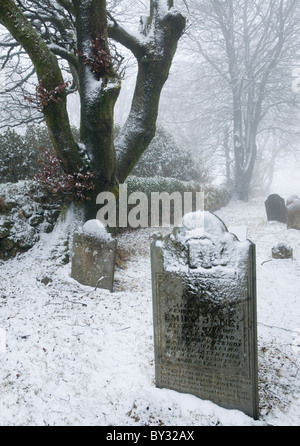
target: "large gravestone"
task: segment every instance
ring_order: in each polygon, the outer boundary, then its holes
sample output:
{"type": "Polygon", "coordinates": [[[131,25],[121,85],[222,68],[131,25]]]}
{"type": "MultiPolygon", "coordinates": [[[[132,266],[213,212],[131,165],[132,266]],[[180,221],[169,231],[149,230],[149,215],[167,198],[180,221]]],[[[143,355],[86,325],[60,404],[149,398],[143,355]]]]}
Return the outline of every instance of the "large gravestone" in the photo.
{"type": "Polygon", "coordinates": [[[286,214],[286,209],[285,200],[277,194],[273,194],[269,196],[265,202],[265,205],[267,216],[268,221],[277,221],[282,223],[286,223],[287,219],[286,214]]]}
{"type": "Polygon", "coordinates": [[[156,239],[151,246],[155,358],[156,387],[169,388],[180,392],[193,394],[201,398],[210,400],[225,408],[241,410],[253,418],[258,418],[257,349],[256,286],[255,247],[250,241],[239,242],[236,236],[229,233],[221,220],[209,212],[204,212],[204,227],[200,228],[195,227],[194,213],[184,216],[182,227],[163,239],[156,239]]]}
{"type": "Polygon", "coordinates": [[[115,264],[116,246],[116,242],[106,230],[100,221],[96,220],[90,220],[81,228],[76,231],[73,236],[72,268],[71,273],[71,277],[84,285],[106,289],[113,291],[115,264]]]}

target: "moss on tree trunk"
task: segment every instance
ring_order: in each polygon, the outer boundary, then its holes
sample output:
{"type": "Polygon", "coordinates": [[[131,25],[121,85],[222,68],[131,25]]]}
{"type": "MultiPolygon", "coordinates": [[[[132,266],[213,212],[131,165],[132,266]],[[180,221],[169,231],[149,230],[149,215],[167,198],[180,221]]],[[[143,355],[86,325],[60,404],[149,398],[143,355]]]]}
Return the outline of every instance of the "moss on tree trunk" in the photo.
{"type": "MultiPolygon", "coordinates": [[[[20,44],[28,54],[35,68],[37,76],[45,89],[49,92],[53,90],[64,83],[63,77],[56,58],[41,37],[12,0],[0,0],[0,22],[9,30],[12,35],[20,44]]],[[[65,170],[71,173],[79,170],[85,166],[79,154],[77,145],[73,137],[70,126],[69,119],[66,107],[66,94],[63,90],[59,95],[59,101],[43,107],[43,111],[48,128],[56,151],[64,166],[65,170]]]]}

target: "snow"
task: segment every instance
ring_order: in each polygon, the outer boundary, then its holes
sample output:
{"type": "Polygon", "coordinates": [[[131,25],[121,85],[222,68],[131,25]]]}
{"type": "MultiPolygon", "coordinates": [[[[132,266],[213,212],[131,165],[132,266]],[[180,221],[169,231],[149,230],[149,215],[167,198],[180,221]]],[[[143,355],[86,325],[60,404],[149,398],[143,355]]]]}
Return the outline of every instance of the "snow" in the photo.
{"type": "Polygon", "coordinates": [[[193,396],[155,387],[150,258],[149,249],[155,231],[149,228],[126,232],[118,236],[118,258],[114,293],[81,285],[70,278],[70,264],[65,265],[62,260],[66,253],[66,233],[75,223],[72,213],[60,222],[53,233],[42,235],[40,240],[30,251],[0,265],[0,309],[1,313],[0,332],[6,336],[6,349],[0,353],[0,425],[35,426],[39,425],[166,426],[259,426],[264,425],[297,426],[300,422],[299,378],[300,354],[300,231],[286,229],[286,224],[266,221],[264,199],[255,199],[248,203],[233,202],[216,213],[227,226],[247,226],[249,239],[257,245],[259,387],[261,418],[255,421],[239,411],[223,409],[208,401],[203,401],[193,396]],[[294,260],[271,260],[271,249],[279,240],[288,244],[294,248],[294,260]]]}
{"type": "Polygon", "coordinates": [[[296,209],[300,209],[300,199],[295,199],[292,204],[291,204],[288,206],[287,207],[289,211],[296,210],[296,209]]]}
{"type": "Polygon", "coordinates": [[[241,241],[245,241],[247,238],[247,226],[243,225],[241,226],[232,226],[228,227],[228,232],[232,233],[233,234],[241,241]]]}
{"type": "Polygon", "coordinates": [[[82,230],[83,233],[97,238],[103,240],[110,241],[112,240],[112,236],[107,231],[105,227],[100,221],[96,219],[93,219],[88,221],[83,225],[82,230]]]}
{"type": "Polygon", "coordinates": [[[87,100],[91,106],[102,94],[102,79],[98,80],[96,79],[91,71],[88,67],[85,68],[86,84],[86,92],[87,100]]]}
{"type": "MultiPolygon", "coordinates": [[[[156,246],[161,247],[165,271],[189,274],[192,267],[193,273],[205,274],[206,277],[210,276],[215,277],[219,275],[223,275],[223,284],[226,280],[226,286],[230,287],[234,281],[238,280],[243,274],[248,261],[249,249],[250,244],[249,241],[239,241],[234,234],[228,232],[225,224],[217,216],[210,212],[200,211],[184,215],[178,227],[174,229],[170,239],[167,237],[163,243],[160,239],[156,241],[156,246]],[[189,261],[187,263],[186,252],[188,252],[189,261]],[[170,240],[172,241],[175,246],[170,246],[170,240]]],[[[221,293],[216,299],[220,299],[221,293]]]]}

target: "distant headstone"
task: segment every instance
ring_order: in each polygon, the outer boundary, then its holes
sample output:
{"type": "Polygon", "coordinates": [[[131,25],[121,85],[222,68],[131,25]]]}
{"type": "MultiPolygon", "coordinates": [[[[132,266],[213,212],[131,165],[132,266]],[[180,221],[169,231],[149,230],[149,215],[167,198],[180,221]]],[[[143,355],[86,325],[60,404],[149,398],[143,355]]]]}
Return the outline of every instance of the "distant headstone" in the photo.
{"type": "Polygon", "coordinates": [[[106,289],[113,291],[115,264],[116,242],[106,230],[100,221],[96,220],[90,220],[79,230],[74,233],[73,238],[72,268],[71,273],[71,277],[84,285],[106,289]]]}
{"type": "Polygon", "coordinates": [[[151,246],[154,328],[155,360],[156,386],[194,395],[202,399],[210,400],[225,408],[241,410],[255,419],[259,417],[258,400],[256,285],[255,245],[248,241],[239,242],[235,235],[229,233],[221,220],[210,212],[204,212],[204,227],[200,228],[195,227],[195,214],[184,215],[183,226],[165,238],[155,240],[151,246]]]}
{"type": "Polygon", "coordinates": [[[277,194],[273,194],[269,196],[265,202],[265,205],[267,216],[268,221],[277,221],[282,223],[286,223],[287,219],[286,214],[286,207],[284,199],[277,194]]]}
{"type": "Polygon", "coordinates": [[[294,203],[295,200],[300,200],[300,197],[297,195],[291,195],[286,201],[286,206],[288,206],[294,203]]]}
{"type": "Polygon", "coordinates": [[[293,249],[288,245],[286,243],[280,242],[272,248],[272,257],[275,259],[293,259],[293,249]]]}
{"type": "Polygon", "coordinates": [[[295,200],[291,204],[287,206],[287,228],[290,229],[295,229],[300,230],[300,199],[293,199],[295,200]]]}

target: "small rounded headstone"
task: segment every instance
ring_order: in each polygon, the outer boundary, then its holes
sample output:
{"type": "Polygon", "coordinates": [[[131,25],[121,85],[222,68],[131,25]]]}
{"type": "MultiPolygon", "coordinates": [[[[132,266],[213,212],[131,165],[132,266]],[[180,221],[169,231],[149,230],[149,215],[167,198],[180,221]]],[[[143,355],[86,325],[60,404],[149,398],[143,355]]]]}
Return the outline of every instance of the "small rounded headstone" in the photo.
{"type": "Polygon", "coordinates": [[[286,243],[280,242],[272,248],[272,257],[275,259],[292,259],[293,257],[293,249],[288,245],[286,243]]]}
{"type": "Polygon", "coordinates": [[[103,240],[104,239],[108,241],[112,241],[112,236],[107,231],[104,225],[100,221],[96,219],[93,219],[88,221],[83,225],[82,230],[85,235],[89,235],[103,240]]]}

